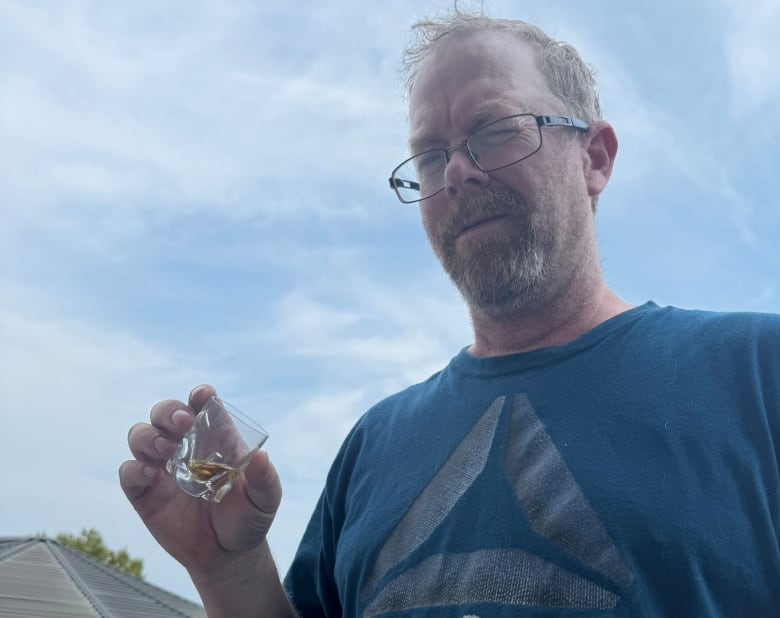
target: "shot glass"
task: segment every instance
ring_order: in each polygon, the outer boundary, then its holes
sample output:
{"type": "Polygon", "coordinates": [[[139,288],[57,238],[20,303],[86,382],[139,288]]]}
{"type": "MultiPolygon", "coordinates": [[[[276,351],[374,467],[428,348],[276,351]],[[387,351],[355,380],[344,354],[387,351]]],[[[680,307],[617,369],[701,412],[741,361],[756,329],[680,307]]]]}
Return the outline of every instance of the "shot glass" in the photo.
{"type": "Polygon", "coordinates": [[[266,431],[259,425],[236,408],[213,395],[198,413],[193,425],[178,445],[177,449],[166,464],[166,469],[175,479],[179,487],[188,494],[214,502],[220,502],[233,486],[248,464],[252,456],[268,438],[266,431]]]}

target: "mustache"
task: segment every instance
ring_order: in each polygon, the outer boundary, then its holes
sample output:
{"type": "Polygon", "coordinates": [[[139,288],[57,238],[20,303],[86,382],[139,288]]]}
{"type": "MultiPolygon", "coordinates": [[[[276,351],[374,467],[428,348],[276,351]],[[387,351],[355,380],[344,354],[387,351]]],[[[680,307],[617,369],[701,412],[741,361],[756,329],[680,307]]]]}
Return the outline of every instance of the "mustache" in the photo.
{"type": "Polygon", "coordinates": [[[511,213],[524,212],[527,207],[526,200],[517,192],[505,190],[489,190],[472,196],[468,196],[456,199],[450,206],[440,228],[443,238],[452,239],[462,230],[482,220],[503,214],[511,213]]]}

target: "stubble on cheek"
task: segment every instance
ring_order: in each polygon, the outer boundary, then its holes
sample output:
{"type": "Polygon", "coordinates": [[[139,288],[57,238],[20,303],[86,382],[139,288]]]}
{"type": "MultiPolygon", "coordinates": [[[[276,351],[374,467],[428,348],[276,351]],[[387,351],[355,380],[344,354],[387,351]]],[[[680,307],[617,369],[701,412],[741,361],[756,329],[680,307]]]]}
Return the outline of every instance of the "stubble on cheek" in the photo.
{"type": "Polygon", "coordinates": [[[489,191],[480,194],[476,197],[457,201],[451,204],[435,226],[426,220],[425,228],[433,248],[440,260],[447,262],[452,259],[456,259],[458,251],[456,244],[459,234],[467,227],[478,221],[487,219],[498,215],[521,216],[528,210],[525,202],[519,194],[506,191],[489,191]]]}
{"type": "Polygon", "coordinates": [[[435,228],[428,223],[426,230],[435,252],[445,270],[468,304],[488,314],[498,315],[521,308],[531,302],[544,276],[546,248],[549,239],[545,240],[544,227],[540,220],[539,212],[532,210],[519,194],[512,192],[485,192],[476,199],[454,203],[435,228]],[[471,222],[492,217],[497,215],[506,215],[506,223],[504,228],[458,242],[457,234],[471,222]]]}

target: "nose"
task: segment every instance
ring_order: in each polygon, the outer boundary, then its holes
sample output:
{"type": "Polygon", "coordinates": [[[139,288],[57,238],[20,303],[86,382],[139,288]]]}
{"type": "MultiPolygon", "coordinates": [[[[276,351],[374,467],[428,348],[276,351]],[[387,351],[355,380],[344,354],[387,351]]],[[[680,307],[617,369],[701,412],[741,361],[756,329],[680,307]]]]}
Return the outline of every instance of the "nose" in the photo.
{"type": "Polygon", "coordinates": [[[484,189],[488,181],[488,175],[477,167],[465,147],[455,149],[451,154],[444,173],[445,189],[447,196],[453,199],[462,193],[472,192],[484,189]]]}

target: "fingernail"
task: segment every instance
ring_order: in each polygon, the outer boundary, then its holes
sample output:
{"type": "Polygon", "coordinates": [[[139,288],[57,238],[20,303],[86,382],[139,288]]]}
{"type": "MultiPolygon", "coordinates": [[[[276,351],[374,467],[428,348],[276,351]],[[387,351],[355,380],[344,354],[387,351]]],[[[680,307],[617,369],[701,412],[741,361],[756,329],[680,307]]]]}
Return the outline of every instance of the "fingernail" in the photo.
{"type": "Polygon", "coordinates": [[[172,442],[162,437],[158,437],[153,440],[154,447],[157,453],[161,455],[166,455],[172,450],[173,444],[172,442]]]}
{"type": "Polygon", "coordinates": [[[206,389],[206,385],[202,385],[195,387],[190,393],[189,398],[191,399],[195,397],[199,392],[205,389],[206,389]]]}
{"type": "Polygon", "coordinates": [[[181,409],[177,409],[179,410],[174,411],[172,415],[171,419],[174,425],[175,426],[179,426],[188,419],[189,419],[190,415],[187,411],[181,409]]]}

